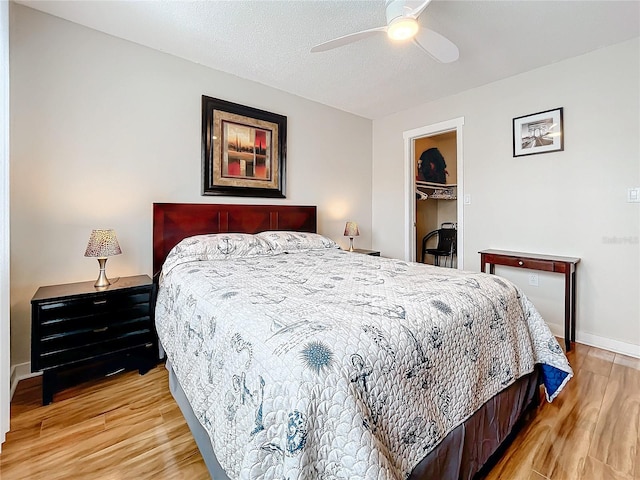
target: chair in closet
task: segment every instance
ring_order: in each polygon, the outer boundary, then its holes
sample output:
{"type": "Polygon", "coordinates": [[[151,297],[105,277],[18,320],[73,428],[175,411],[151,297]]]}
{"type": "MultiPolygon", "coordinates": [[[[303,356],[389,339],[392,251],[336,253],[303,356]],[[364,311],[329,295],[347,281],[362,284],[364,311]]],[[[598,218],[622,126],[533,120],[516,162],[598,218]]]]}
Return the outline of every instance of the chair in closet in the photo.
{"type": "Polygon", "coordinates": [[[447,267],[447,260],[449,259],[450,267],[453,267],[453,261],[457,251],[457,233],[456,224],[449,222],[441,223],[441,228],[433,231],[424,236],[422,242],[422,262],[425,263],[426,255],[434,255],[434,266],[440,266],[440,258],[444,258],[444,266],[447,267]],[[432,237],[437,237],[437,246],[434,248],[428,248],[427,243],[432,237]]]}

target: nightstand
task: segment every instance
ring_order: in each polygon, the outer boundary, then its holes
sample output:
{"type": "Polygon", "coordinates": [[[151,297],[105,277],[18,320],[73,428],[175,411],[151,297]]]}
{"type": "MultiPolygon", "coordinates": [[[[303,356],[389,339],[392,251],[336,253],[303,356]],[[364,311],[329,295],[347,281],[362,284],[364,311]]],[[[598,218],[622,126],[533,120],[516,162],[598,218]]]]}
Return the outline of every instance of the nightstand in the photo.
{"type": "Polygon", "coordinates": [[[380,256],[380,251],[371,250],[365,249],[354,249],[353,252],[372,256],[380,256]]]}
{"type": "Polygon", "coordinates": [[[64,385],[61,381],[67,375],[74,384],[88,377],[113,374],[128,368],[138,368],[141,375],[158,363],[158,342],[154,324],[155,287],[148,275],[112,279],[112,284],[103,290],[95,290],[94,281],[40,287],[31,300],[32,310],[31,372],[43,371],[43,406],[52,402],[54,392],[64,385]]]}

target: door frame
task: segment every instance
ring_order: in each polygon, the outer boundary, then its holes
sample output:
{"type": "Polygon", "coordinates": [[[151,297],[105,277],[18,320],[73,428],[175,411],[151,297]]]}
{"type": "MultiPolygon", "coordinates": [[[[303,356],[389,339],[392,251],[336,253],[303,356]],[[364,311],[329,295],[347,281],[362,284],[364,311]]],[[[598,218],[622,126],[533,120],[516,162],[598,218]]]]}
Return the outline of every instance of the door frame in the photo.
{"type": "Polygon", "coordinates": [[[419,138],[428,137],[452,131],[456,131],[457,166],[457,269],[464,269],[464,250],[463,246],[464,232],[463,212],[464,186],[464,174],[463,135],[464,117],[459,117],[454,119],[425,126],[403,132],[404,146],[404,173],[405,183],[404,187],[405,207],[405,232],[409,232],[405,235],[405,261],[416,261],[416,214],[415,181],[416,176],[415,165],[415,154],[414,141],[419,138]]]}
{"type": "Polygon", "coordinates": [[[10,251],[9,244],[10,240],[9,203],[10,199],[9,186],[9,128],[10,123],[9,106],[10,93],[9,86],[9,2],[0,2],[0,69],[0,116],[2,120],[0,130],[0,292],[0,453],[10,427],[10,279],[10,251]]]}

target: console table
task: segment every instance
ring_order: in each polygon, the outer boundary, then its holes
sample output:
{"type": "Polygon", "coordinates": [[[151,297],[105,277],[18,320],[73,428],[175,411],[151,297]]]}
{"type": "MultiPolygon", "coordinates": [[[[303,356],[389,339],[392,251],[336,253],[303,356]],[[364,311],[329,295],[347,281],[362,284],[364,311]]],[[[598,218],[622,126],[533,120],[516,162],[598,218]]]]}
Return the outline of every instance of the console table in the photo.
{"type": "Polygon", "coordinates": [[[565,274],[565,319],[564,332],[565,344],[567,352],[571,350],[571,342],[575,340],[575,315],[576,267],[581,258],[546,255],[489,249],[480,251],[481,259],[481,271],[485,273],[485,267],[487,263],[491,266],[489,273],[495,274],[495,265],[509,266],[513,267],[560,273],[565,274]]]}

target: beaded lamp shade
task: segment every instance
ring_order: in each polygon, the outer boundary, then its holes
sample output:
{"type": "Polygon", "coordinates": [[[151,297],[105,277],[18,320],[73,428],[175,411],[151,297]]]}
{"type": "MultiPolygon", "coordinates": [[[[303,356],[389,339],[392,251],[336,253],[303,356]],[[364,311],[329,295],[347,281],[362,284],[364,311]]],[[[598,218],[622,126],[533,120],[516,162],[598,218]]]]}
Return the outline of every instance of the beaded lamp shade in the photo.
{"type": "Polygon", "coordinates": [[[91,232],[90,238],[85,253],[85,257],[93,257],[104,258],[120,254],[122,253],[114,230],[112,229],[96,229],[91,232]]]}
{"type": "Polygon", "coordinates": [[[100,274],[94,286],[99,288],[106,287],[111,284],[106,276],[105,269],[107,257],[122,254],[114,229],[94,229],[91,233],[85,253],[85,257],[97,257],[100,268],[100,274]]]}
{"type": "Polygon", "coordinates": [[[346,224],[344,232],[344,236],[346,236],[350,237],[350,246],[349,251],[353,251],[353,237],[358,236],[359,236],[359,231],[358,226],[356,222],[348,221],[346,224]]]}

